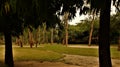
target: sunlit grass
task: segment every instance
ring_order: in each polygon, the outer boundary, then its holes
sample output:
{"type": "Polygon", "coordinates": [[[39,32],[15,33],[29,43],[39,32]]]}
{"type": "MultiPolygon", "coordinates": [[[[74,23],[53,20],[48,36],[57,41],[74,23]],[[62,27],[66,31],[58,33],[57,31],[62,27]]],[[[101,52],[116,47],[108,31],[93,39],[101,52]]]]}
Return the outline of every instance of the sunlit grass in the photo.
{"type": "MultiPolygon", "coordinates": [[[[57,44],[55,45],[42,45],[43,47],[34,48],[26,47],[21,48],[19,47],[13,47],[14,59],[16,61],[27,61],[31,60],[38,61],[57,61],[63,57],[64,57],[64,54],[76,55],[87,56],[91,56],[98,57],[98,48],[79,48],[67,47],[59,44],[59,45],[57,44]]],[[[117,48],[113,48],[112,46],[111,51],[111,57],[115,59],[120,59],[120,51],[117,51],[117,48]]],[[[3,61],[4,57],[4,47],[0,47],[0,61],[3,61]]]]}
{"type": "Polygon", "coordinates": [[[78,48],[68,47],[60,45],[54,45],[50,46],[52,45],[47,45],[44,47],[48,50],[54,51],[59,53],[66,54],[78,55],[87,56],[98,56],[98,50],[94,48],[78,48]]]}
{"type": "MultiPolygon", "coordinates": [[[[79,55],[84,56],[91,56],[98,57],[98,48],[76,48],[68,47],[60,45],[46,45],[44,48],[48,50],[60,53],[65,54],[79,55]]],[[[120,51],[117,51],[117,49],[114,45],[114,47],[111,47],[111,57],[115,59],[120,59],[120,51]]],[[[92,46],[91,45],[91,47],[92,47],[92,46]]]]}
{"type": "Polygon", "coordinates": [[[64,56],[56,52],[50,51],[44,49],[38,48],[32,48],[26,47],[24,48],[14,48],[14,60],[19,61],[21,61],[26,60],[24,61],[29,60],[42,61],[56,61],[64,56]],[[38,49],[39,49],[39,50],[38,51],[38,49]]]}

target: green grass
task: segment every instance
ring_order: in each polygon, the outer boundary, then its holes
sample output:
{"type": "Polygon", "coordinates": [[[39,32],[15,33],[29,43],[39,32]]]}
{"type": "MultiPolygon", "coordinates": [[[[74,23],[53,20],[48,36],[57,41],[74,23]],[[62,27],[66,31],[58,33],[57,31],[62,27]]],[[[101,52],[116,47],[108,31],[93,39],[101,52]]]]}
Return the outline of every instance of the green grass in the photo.
{"type": "Polygon", "coordinates": [[[60,45],[47,45],[46,44],[45,49],[48,50],[56,52],[63,54],[69,54],[76,55],[89,56],[98,56],[98,50],[94,48],[76,48],[68,47],[60,45]]]}
{"type": "Polygon", "coordinates": [[[25,48],[14,48],[14,60],[18,61],[18,60],[22,61],[20,60],[30,60],[43,61],[57,61],[59,59],[63,57],[63,55],[56,52],[46,50],[39,48],[32,48],[32,49],[27,47],[25,48]],[[38,51],[38,49],[39,49],[39,50],[38,51]]]}
{"type": "Polygon", "coordinates": [[[120,51],[117,50],[117,48],[111,48],[111,57],[114,59],[120,59],[120,51]]]}
{"type": "MultiPolygon", "coordinates": [[[[35,61],[33,60],[38,61],[57,61],[63,57],[65,56],[63,54],[77,55],[86,56],[91,56],[98,57],[98,49],[96,48],[78,48],[66,47],[62,45],[44,45],[44,47],[33,48],[25,47],[21,48],[19,47],[15,47],[13,48],[14,58],[15,61],[27,61],[31,60],[35,61]]],[[[111,48],[111,54],[112,58],[116,59],[120,59],[120,52],[116,50],[118,49],[115,48],[111,48]]],[[[3,61],[4,57],[4,48],[2,47],[0,47],[0,61],[3,61]]]]}
{"type": "MultiPolygon", "coordinates": [[[[46,44],[45,49],[56,52],[60,53],[64,54],[62,53],[67,54],[77,55],[86,56],[91,56],[98,57],[98,49],[96,48],[77,48],[67,47],[59,45],[51,45],[53,46],[49,45],[47,45],[46,44]]],[[[120,59],[120,51],[117,51],[117,49],[114,45],[114,47],[111,47],[111,57],[114,59],[120,59]]],[[[92,46],[91,45],[91,47],[92,47],[92,46]]]]}

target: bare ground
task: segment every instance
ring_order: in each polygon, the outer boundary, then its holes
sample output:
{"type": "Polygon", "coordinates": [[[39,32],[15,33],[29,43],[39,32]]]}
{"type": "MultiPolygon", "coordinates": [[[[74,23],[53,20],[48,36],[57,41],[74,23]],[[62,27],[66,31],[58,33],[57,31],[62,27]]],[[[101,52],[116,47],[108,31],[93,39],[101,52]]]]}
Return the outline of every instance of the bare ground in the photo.
{"type": "MultiPolygon", "coordinates": [[[[81,67],[99,67],[99,61],[97,57],[86,56],[72,55],[65,55],[67,56],[62,59],[67,63],[80,66],[81,67]]],[[[112,59],[112,63],[113,67],[120,67],[120,60],[116,59],[112,59]]]]}
{"type": "Polygon", "coordinates": [[[80,67],[76,65],[71,65],[60,62],[41,62],[43,63],[36,61],[22,61],[20,62],[15,62],[15,67],[80,67]]]}
{"type": "MultiPolygon", "coordinates": [[[[19,61],[15,62],[15,67],[99,67],[98,58],[96,57],[85,56],[73,55],[67,55],[63,58],[59,60],[62,62],[46,62],[32,61],[19,61]]],[[[113,67],[120,67],[120,60],[114,59],[112,59],[112,61],[113,67]]]]}

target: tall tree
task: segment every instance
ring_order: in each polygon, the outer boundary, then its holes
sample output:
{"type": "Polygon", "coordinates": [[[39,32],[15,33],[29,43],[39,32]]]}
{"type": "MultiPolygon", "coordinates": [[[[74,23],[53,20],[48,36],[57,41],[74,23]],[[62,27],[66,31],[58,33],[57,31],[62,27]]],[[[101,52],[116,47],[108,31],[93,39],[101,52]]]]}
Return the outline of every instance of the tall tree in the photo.
{"type": "Polygon", "coordinates": [[[11,40],[12,37],[10,36],[15,35],[19,35],[19,34],[22,30],[22,23],[18,17],[16,12],[14,11],[15,9],[14,10],[13,5],[16,6],[10,2],[15,2],[11,0],[1,0],[0,3],[0,13],[1,11],[0,16],[0,23],[1,21],[0,26],[0,32],[3,32],[4,33],[5,43],[5,64],[9,67],[13,67],[14,65],[13,59],[12,48],[12,38],[11,40]]]}
{"type": "Polygon", "coordinates": [[[110,14],[111,4],[111,0],[103,0],[99,1],[99,0],[98,1],[94,0],[87,0],[90,1],[91,5],[91,9],[93,9],[95,11],[99,12],[100,9],[100,20],[99,24],[100,22],[99,35],[99,66],[102,67],[112,67],[111,59],[110,50],[110,14]]]}
{"type": "Polygon", "coordinates": [[[118,50],[120,50],[120,25],[119,27],[120,23],[120,13],[119,12],[115,14],[116,15],[111,16],[111,40],[112,40],[114,36],[115,41],[117,39],[118,46],[118,50]]]}
{"type": "Polygon", "coordinates": [[[91,26],[89,36],[89,41],[88,46],[91,46],[92,37],[94,26],[94,21],[95,15],[93,13],[92,17],[91,26]]]}
{"type": "Polygon", "coordinates": [[[53,36],[54,34],[54,30],[55,29],[51,28],[51,46],[54,42],[53,36]]]}
{"type": "Polygon", "coordinates": [[[111,59],[110,50],[110,14],[111,4],[111,0],[102,0],[104,1],[100,1],[103,3],[101,7],[100,14],[100,21],[99,36],[99,57],[100,67],[112,67],[111,59]]]}
{"type": "Polygon", "coordinates": [[[0,22],[1,20],[0,27],[0,32],[3,32],[5,37],[5,63],[8,67],[12,67],[14,66],[13,57],[12,50],[12,46],[11,35],[17,35],[21,34],[23,27],[26,26],[33,25],[31,26],[37,27],[42,23],[40,22],[47,21],[48,16],[51,17],[49,16],[54,16],[54,14],[55,14],[57,10],[59,10],[61,6],[58,5],[60,4],[56,3],[60,1],[54,0],[0,0],[0,22]],[[24,24],[22,23],[24,20],[24,24]]]}
{"type": "Polygon", "coordinates": [[[64,39],[66,46],[68,43],[68,30],[67,32],[68,28],[68,22],[67,21],[75,17],[76,10],[79,8],[81,12],[80,13],[81,15],[84,11],[83,10],[84,5],[83,7],[84,1],[82,0],[69,0],[71,1],[65,0],[60,0],[62,8],[62,9],[59,13],[59,14],[64,16],[64,19],[63,17],[65,24],[65,35],[66,33],[65,38],[66,36],[65,41],[64,39]]]}
{"type": "Polygon", "coordinates": [[[68,45],[68,21],[69,17],[68,19],[69,15],[69,12],[65,12],[63,18],[65,29],[65,37],[64,41],[66,46],[68,45]]]}

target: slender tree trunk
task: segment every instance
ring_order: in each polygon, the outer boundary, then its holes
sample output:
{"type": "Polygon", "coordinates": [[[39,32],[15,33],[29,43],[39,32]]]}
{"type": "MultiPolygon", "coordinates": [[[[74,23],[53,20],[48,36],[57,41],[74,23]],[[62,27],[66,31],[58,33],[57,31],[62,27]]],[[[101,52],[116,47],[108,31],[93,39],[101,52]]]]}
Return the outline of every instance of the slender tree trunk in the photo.
{"type": "Polygon", "coordinates": [[[46,25],[47,24],[43,23],[43,38],[42,42],[44,45],[46,38],[46,25]]]}
{"type": "Polygon", "coordinates": [[[118,51],[120,51],[120,36],[119,34],[118,43],[118,51]]]}
{"type": "Polygon", "coordinates": [[[23,47],[23,43],[22,40],[23,42],[22,38],[23,40],[22,36],[18,36],[20,37],[17,37],[17,42],[18,46],[23,47]]]}
{"type": "Polygon", "coordinates": [[[100,21],[99,36],[99,67],[112,67],[111,59],[110,52],[110,33],[109,35],[110,31],[110,14],[111,4],[111,0],[102,0],[103,3],[101,8],[100,17],[100,21]]]}
{"type": "Polygon", "coordinates": [[[66,31],[65,29],[66,35],[66,40],[65,38],[66,42],[67,43],[65,43],[67,47],[68,45],[68,23],[66,19],[66,31]]]}
{"type": "Polygon", "coordinates": [[[34,44],[33,39],[33,35],[31,31],[29,30],[31,29],[28,30],[29,40],[30,47],[31,49],[34,44]]]}
{"type": "Polygon", "coordinates": [[[64,13],[64,17],[65,29],[65,45],[68,46],[68,19],[69,13],[67,12],[64,13]]]}
{"type": "Polygon", "coordinates": [[[12,48],[12,40],[11,33],[9,32],[4,32],[5,40],[5,64],[9,67],[14,67],[13,55],[12,48]]]}
{"type": "Polygon", "coordinates": [[[53,43],[53,28],[51,28],[51,46],[53,43]]]}
{"type": "Polygon", "coordinates": [[[91,27],[89,37],[89,42],[88,46],[91,46],[92,36],[93,31],[94,27],[94,13],[93,16],[91,23],[91,27]]]}
{"type": "Polygon", "coordinates": [[[39,39],[38,41],[39,37],[39,26],[36,31],[34,37],[35,35],[35,45],[36,43],[35,47],[37,48],[38,44],[39,39]]]}

